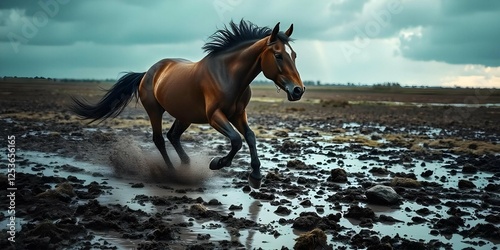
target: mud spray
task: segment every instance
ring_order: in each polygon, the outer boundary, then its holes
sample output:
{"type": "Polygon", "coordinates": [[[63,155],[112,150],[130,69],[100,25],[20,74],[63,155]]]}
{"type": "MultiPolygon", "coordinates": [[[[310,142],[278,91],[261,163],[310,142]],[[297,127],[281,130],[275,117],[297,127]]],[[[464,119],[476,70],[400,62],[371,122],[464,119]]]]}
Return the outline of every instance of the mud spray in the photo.
{"type": "MultiPolygon", "coordinates": [[[[152,148],[148,146],[141,147],[142,142],[134,140],[130,138],[118,138],[110,153],[109,158],[114,171],[118,177],[123,177],[132,178],[147,182],[168,183],[187,185],[198,185],[213,176],[213,171],[209,169],[210,158],[207,152],[197,150],[197,152],[187,152],[191,159],[190,165],[181,164],[177,154],[174,150],[168,150],[168,154],[174,164],[175,171],[168,169],[163,159],[158,151],[153,144],[152,148]]],[[[167,148],[171,145],[167,144],[167,148]]]]}

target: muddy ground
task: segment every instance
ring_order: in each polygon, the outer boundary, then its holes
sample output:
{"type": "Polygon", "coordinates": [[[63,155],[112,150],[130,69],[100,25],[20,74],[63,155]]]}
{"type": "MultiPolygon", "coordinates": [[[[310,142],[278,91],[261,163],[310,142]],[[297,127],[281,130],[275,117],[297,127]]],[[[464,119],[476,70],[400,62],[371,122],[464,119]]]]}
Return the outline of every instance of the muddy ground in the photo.
{"type": "MultiPolygon", "coordinates": [[[[231,167],[216,171],[208,170],[209,159],[225,154],[230,146],[227,140],[206,125],[192,125],[182,138],[187,152],[193,159],[189,167],[177,164],[175,172],[167,172],[151,140],[151,128],[141,104],[131,103],[118,118],[97,124],[86,124],[69,112],[70,96],[81,96],[95,103],[103,93],[98,87],[110,87],[101,83],[0,82],[0,133],[2,144],[0,186],[3,208],[0,247],[4,249],[250,249],[484,249],[496,249],[500,239],[500,107],[490,104],[500,103],[497,96],[489,92],[478,95],[435,95],[403,96],[386,93],[346,93],[342,95],[327,91],[310,89],[301,102],[287,103],[284,94],[269,88],[257,88],[248,109],[249,121],[257,136],[259,153],[265,178],[260,189],[250,189],[246,180],[249,169],[249,155],[247,146],[239,152],[231,167]],[[397,193],[398,199],[392,203],[373,199],[366,191],[377,185],[388,187],[397,193]],[[7,175],[9,136],[15,136],[15,178],[7,175]],[[15,211],[15,236],[9,229],[11,210],[15,211]],[[488,105],[463,106],[456,103],[471,104],[470,100],[488,105]],[[404,103],[405,99],[419,104],[386,103],[391,100],[404,103]],[[15,195],[14,209],[9,196],[13,191],[15,195]],[[454,105],[434,105],[445,101],[454,105]]],[[[166,115],[163,123],[168,128],[173,120],[166,115]]],[[[169,149],[170,156],[178,163],[177,155],[169,149]]]]}

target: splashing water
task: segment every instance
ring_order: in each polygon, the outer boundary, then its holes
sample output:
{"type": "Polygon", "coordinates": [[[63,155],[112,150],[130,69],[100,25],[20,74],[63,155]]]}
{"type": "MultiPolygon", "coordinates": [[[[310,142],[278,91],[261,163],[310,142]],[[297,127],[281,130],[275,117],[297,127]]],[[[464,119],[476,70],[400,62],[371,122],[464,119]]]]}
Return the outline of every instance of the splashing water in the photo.
{"type": "Polygon", "coordinates": [[[189,185],[200,184],[213,176],[213,172],[208,167],[210,159],[207,153],[198,151],[195,153],[190,153],[191,161],[190,165],[182,164],[176,158],[177,155],[175,151],[167,152],[173,161],[175,169],[168,169],[162,157],[156,149],[144,148],[140,148],[141,142],[128,138],[120,138],[114,145],[109,157],[112,166],[117,176],[122,177],[132,177],[147,182],[170,183],[189,185]]]}

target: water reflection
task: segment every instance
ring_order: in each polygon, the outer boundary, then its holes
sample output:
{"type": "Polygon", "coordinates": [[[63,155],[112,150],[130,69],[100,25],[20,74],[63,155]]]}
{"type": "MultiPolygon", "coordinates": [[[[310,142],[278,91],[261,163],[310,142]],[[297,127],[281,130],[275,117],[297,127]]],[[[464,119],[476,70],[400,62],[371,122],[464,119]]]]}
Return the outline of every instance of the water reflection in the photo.
{"type": "MultiPolygon", "coordinates": [[[[262,206],[260,201],[256,200],[254,201],[253,201],[249,207],[249,212],[250,220],[257,222],[258,222],[259,215],[262,206]]],[[[254,236],[256,232],[256,230],[252,228],[251,228],[248,233],[248,235],[246,239],[245,244],[246,249],[252,249],[252,245],[254,241],[254,236]]]]}

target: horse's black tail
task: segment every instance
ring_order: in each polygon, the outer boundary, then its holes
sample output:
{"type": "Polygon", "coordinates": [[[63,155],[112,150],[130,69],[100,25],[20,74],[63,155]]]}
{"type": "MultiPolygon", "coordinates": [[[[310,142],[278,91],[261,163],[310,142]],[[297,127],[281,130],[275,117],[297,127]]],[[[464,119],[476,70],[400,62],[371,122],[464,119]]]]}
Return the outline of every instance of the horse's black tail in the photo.
{"type": "Polygon", "coordinates": [[[131,72],[121,77],[118,81],[105,95],[97,104],[93,105],[90,104],[86,101],[72,97],[74,103],[70,108],[71,111],[84,119],[91,119],[91,123],[98,120],[104,120],[108,118],[113,118],[119,115],[130,102],[134,96],[137,98],[137,96],[139,85],[145,73],[135,73],[131,72]]]}

